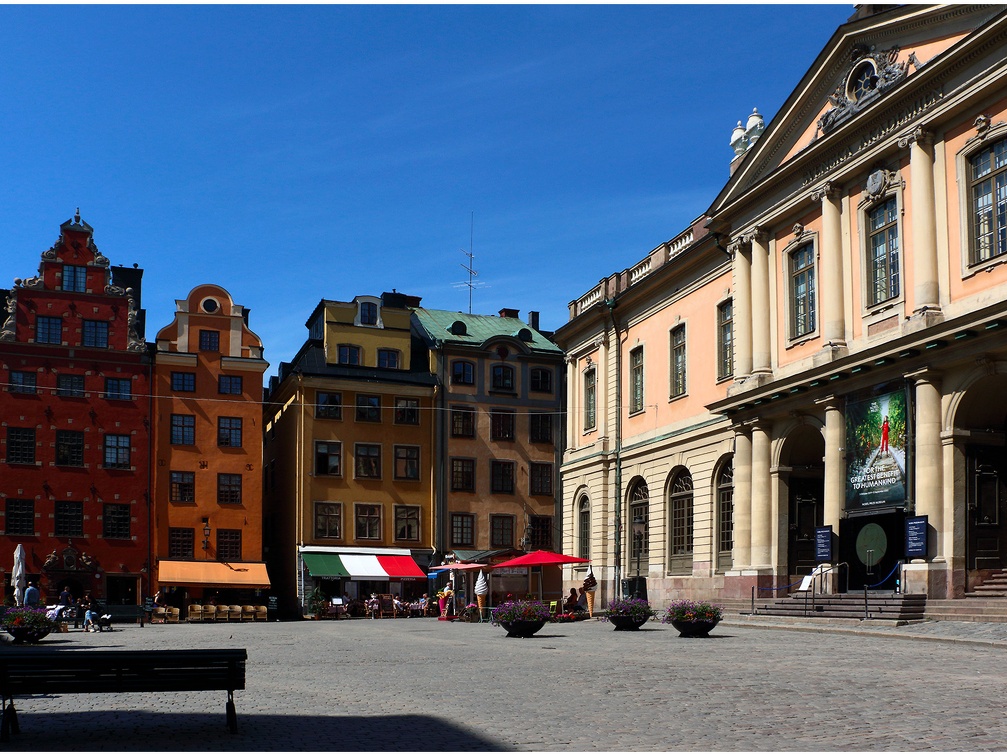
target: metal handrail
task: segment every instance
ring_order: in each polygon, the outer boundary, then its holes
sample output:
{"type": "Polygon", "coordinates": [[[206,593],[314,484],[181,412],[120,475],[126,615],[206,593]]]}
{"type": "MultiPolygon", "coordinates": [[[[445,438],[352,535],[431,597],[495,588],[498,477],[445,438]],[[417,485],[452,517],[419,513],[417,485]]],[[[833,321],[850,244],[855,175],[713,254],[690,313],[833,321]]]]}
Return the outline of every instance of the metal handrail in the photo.
{"type": "Polygon", "coordinates": [[[904,560],[899,560],[890,572],[880,581],[871,585],[864,584],[864,620],[870,619],[870,616],[867,592],[869,588],[874,588],[884,584],[898,569],[899,573],[899,578],[897,582],[900,586],[904,584],[902,572],[904,565],[904,560]]]}
{"type": "MultiPolygon", "coordinates": [[[[841,562],[823,569],[822,565],[818,565],[812,573],[811,595],[812,603],[812,612],[817,611],[816,607],[815,574],[817,571],[817,577],[822,590],[821,591],[824,595],[824,575],[829,572],[836,570],[840,567],[849,567],[848,562],[841,562]]],[[[805,596],[805,607],[804,616],[808,616],[808,594],[806,591],[805,596]]]]}
{"type": "Polygon", "coordinates": [[[758,586],[752,586],[751,593],[751,612],[753,615],[757,614],[755,607],[755,594],[756,590],[777,591],[792,587],[799,584],[800,581],[788,585],[764,587],[758,586]]]}

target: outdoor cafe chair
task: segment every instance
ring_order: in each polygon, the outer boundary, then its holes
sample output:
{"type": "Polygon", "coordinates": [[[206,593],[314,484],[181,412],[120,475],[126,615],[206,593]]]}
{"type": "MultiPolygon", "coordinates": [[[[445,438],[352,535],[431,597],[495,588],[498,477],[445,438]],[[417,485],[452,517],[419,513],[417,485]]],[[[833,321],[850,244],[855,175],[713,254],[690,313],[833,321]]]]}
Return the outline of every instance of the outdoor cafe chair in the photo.
{"type": "Polygon", "coordinates": [[[202,610],[201,617],[202,621],[211,621],[215,620],[216,612],[216,605],[203,605],[202,610]]]}
{"type": "Polygon", "coordinates": [[[202,606],[198,604],[193,604],[188,607],[186,620],[189,622],[202,621],[202,606]]]}

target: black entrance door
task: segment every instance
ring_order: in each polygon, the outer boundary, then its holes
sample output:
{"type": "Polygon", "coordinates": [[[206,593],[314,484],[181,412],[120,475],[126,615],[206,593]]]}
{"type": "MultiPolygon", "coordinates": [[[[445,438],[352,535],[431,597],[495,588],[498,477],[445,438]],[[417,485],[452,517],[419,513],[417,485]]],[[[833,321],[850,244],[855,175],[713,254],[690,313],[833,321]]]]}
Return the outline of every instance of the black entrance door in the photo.
{"type": "Polygon", "coordinates": [[[1005,519],[1004,506],[1007,493],[1007,449],[995,447],[973,447],[968,450],[968,512],[967,516],[968,530],[968,567],[972,570],[996,570],[1006,566],[1007,538],[1004,531],[1005,519]]]}
{"type": "Polygon", "coordinates": [[[808,575],[816,565],[815,528],[822,525],[824,517],[823,494],[823,480],[816,478],[792,478],[789,485],[790,493],[790,509],[788,551],[788,570],[790,575],[808,575]]]}

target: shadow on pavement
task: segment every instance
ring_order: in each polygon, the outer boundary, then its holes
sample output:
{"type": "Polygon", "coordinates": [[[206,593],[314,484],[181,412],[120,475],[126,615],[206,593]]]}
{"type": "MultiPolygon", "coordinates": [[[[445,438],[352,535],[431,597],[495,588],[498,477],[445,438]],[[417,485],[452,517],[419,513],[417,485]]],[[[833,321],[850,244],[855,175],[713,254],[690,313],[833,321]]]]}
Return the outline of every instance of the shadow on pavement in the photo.
{"type": "Polygon", "coordinates": [[[30,699],[19,699],[18,717],[21,730],[20,735],[12,735],[8,747],[17,751],[48,751],[57,744],[60,751],[410,751],[507,751],[512,749],[441,718],[415,715],[389,716],[339,716],[242,714],[238,703],[238,734],[227,732],[222,702],[220,714],[201,713],[171,714],[155,711],[92,710],[85,712],[32,714],[30,699]],[[54,737],[54,733],[72,733],[71,737],[54,737]]]}

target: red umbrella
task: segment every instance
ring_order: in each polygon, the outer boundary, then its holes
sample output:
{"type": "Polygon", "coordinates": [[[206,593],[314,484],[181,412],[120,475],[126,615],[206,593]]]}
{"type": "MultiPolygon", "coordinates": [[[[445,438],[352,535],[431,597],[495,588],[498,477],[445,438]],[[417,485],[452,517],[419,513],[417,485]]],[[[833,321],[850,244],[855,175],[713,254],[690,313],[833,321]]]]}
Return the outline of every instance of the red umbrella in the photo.
{"type": "Polygon", "coordinates": [[[571,563],[585,563],[590,562],[590,559],[564,555],[554,552],[543,550],[538,550],[488,567],[492,569],[507,567],[520,567],[550,565],[557,565],[571,563]]]}

